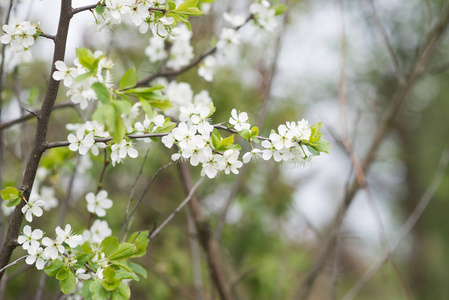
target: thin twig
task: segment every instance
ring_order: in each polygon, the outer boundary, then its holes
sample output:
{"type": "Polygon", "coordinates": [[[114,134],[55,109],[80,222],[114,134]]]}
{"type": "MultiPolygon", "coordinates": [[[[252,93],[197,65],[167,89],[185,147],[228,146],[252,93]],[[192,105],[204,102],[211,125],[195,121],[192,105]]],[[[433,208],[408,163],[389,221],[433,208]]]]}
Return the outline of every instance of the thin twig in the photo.
{"type": "Polygon", "coordinates": [[[55,40],[55,36],[53,35],[46,34],[42,32],[41,32],[39,36],[49,39],[53,40],[53,41],[55,40]]]}
{"type": "Polygon", "coordinates": [[[401,71],[401,70],[398,58],[396,54],[392,45],[386,29],[379,17],[378,15],[374,4],[374,0],[368,0],[370,4],[377,29],[386,47],[391,60],[393,65],[393,68],[400,83],[405,83],[405,79],[401,71]]]}
{"type": "Polygon", "coordinates": [[[155,180],[160,173],[161,172],[166,169],[174,163],[170,162],[165,165],[161,167],[157,170],[152,178],[148,183],[144,191],[138,200],[129,214],[130,215],[125,216],[126,218],[123,223],[122,226],[120,233],[119,240],[121,239],[125,228],[138,206],[143,200],[144,197],[155,180]]]}
{"type": "Polygon", "coordinates": [[[188,195],[187,196],[181,203],[166,219],[162,224],[153,231],[149,237],[149,241],[150,241],[159,234],[159,233],[176,215],[191,199],[195,191],[198,187],[205,179],[205,177],[201,177],[197,182],[191,189],[188,195]]]}
{"type": "Polygon", "coordinates": [[[17,264],[20,260],[24,259],[29,255],[25,255],[12,262],[0,269],[0,272],[2,272],[8,268],[17,264]]]}
{"type": "MultiPolygon", "coordinates": [[[[23,116],[13,120],[2,123],[0,123],[0,131],[16,124],[17,124],[21,123],[30,119],[32,119],[39,115],[40,111],[35,111],[37,112],[28,112],[31,114],[23,116]]],[[[54,105],[53,110],[62,109],[60,108],[74,107],[75,105],[73,102],[69,101],[67,102],[66,102],[54,105]]]]}

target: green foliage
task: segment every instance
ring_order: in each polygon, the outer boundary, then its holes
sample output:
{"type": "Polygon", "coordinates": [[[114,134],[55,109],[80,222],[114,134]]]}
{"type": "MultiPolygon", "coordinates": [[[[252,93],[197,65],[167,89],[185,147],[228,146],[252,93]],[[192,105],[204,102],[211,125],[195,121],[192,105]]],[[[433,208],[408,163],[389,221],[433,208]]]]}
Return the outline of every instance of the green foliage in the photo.
{"type": "Polygon", "coordinates": [[[131,68],[125,73],[121,79],[120,84],[120,90],[123,90],[131,88],[136,86],[137,82],[137,77],[135,68],[131,68]]]}
{"type": "Polygon", "coordinates": [[[22,198],[23,192],[16,189],[17,188],[12,187],[8,187],[0,191],[0,193],[2,198],[5,202],[6,207],[13,207],[19,204],[22,198]]]}

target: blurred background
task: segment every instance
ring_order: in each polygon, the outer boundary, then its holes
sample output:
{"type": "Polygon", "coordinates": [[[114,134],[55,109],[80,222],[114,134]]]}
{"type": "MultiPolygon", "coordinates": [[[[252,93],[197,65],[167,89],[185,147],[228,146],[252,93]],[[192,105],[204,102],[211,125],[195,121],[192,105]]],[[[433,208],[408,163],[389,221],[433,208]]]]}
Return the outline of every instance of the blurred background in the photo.
{"type": "MultiPolygon", "coordinates": [[[[271,33],[264,33],[249,25],[241,29],[242,44],[216,72],[212,83],[199,78],[196,67],[174,79],[190,84],[195,94],[207,89],[217,109],[213,117],[215,123],[227,121],[232,108],[248,112],[252,125],[262,120],[261,135],[269,136],[270,130],[287,121],[309,120],[311,124],[322,121],[324,138],[332,143],[333,151],[316,158],[312,166],[297,169],[262,160],[249,165],[241,175],[223,176],[202,183],[197,192],[201,210],[212,233],[223,227],[218,239],[220,262],[235,299],[299,299],[306,279],[326,248],[328,238],[338,229],[330,253],[323,261],[308,299],[447,299],[449,294],[449,225],[444,223],[449,214],[449,173],[446,169],[449,143],[449,39],[446,31],[413,81],[408,77],[449,5],[445,0],[328,0],[300,1],[288,0],[286,13],[278,18],[278,27],[271,33]],[[388,125],[373,161],[365,167],[366,186],[357,190],[340,227],[334,219],[358,173],[351,156],[363,161],[372,145],[375,135],[398,91],[404,85],[408,85],[403,103],[388,125]],[[391,257],[373,271],[365,286],[357,286],[367,269],[385,258],[391,257]],[[420,217],[412,230],[402,239],[402,226],[411,215],[420,217]],[[431,201],[423,213],[413,214],[415,207],[427,199],[431,201]],[[398,243],[392,256],[385,254],[398,243]],[[266,104],[266,115],[261,114],[266,104]]],[[[183,210],[149,245],[147,255],[138,261],[147,268],[149,278],[131,283],[133,299],[218,299],[210,277],[205,255],[198,243],[193,225],[189,221],[187,210],[183,210]]],[[[116,79],[133,65],[137,68],[139,79],[158,71],[159,64],[151,63],[145,53],[151,34],[141,35],[133,26],[123,25],[110,32],[96,32],[92,13],[86,12],[73,17],[65,63],[73,62],[76,46],[105,51],[115,62],[116,79]]],[[[44,184],[55,187],[57,200],[70,199],[65,221],[81,232],[89,220],[83,196],[96,188],[103,164],[103,157],[80,157],[64,147],[47,151],[40,164],[50,171],[44,184]],[[67,188],[74,173],[75,181],[69,194],[67,188]]],[[[34,60],[18,67],[6,64],[7,72],[3,94],[2,123],[39,108],[44,94],[53,50],[50,39],[38,39],[32,50],[34,60]]],[[[106,218],[114,235],[119,234],[131,188],[142,166],[142,175],[134,186],[134,199],[138,198],[157,169],[169,162],[171,153],[161,143],[139,144],[139,157],[122,165],[107,168],[103,184],[114,204],[106,218]]],[[[146,195],[135,216],[131,231],[150,230],[164,220],[186,196],[177,166],[173,165],[161,173],[146,195]]],[[[2,186],[20,186],[22,172],[34,133],[34,120],[5,130],[3,138],[2,186]]],[[[225,12],[247,16],[250,0],[215,0],[208,15],[192,19],[193,36],[191,41],[196,57],[208,49],[226,24],[221,16],[225,12]]],[[[45,285],[45,299],[55,299],[58,282],[22,262],[9,270],[3,299],[33,299],[40,283],[45,285]]],[[[16,1],[11,19],[38,21],[45,34],[55,34],[59,6],[55,0],[27,1],[16,1]]],[[[66,140],[68,133],[64,124],[83,122],[75,108],[54,111],[50,124],[49,141],[66,140]]],[[[51,230],[56,226],[58,214],[56,209],[36,220],[36,227],[51,230]]],[[[57,103],[66,102],[65,88],[61,87],[57,103]]],[[[9,1],[2,0],[0,5],[3,21],[9,1]]],[[[74,7],[91,4],[95,1],[73,0],[74,7]]],[[[200,168],[191,168],[194,179],[199,178],[200,168]]],[[[19,248],[13,257],[25,255],[19,248]]]]}

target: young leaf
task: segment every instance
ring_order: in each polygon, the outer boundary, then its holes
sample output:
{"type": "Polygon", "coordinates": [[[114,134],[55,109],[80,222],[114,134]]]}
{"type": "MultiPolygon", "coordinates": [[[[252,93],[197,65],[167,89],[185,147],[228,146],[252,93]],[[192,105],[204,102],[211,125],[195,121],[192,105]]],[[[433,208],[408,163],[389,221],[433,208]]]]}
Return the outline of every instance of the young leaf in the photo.
{"type": "Polygon", "coordinates": [[[287,10],[287,6],[283,3],[279,3],[275,5],[270,8],[275,10],[275,15],[277,16],[282,14],[287,10]]]}
{"type": "Polygon", "coordinates": [[[154,114],[151,105],[144,99],[143,98],[139,98],[140,103],[147,116],[150,118],[152,118],[154,114]]]}
{"type": "Polygon", "coordinates": [[[137,83],[137,77],[135,68],[131,68],[125,73],[121,79],[120,84],[120,89],[122,90],[134,87],[137,83]]]}
{"type": "Polygon", "coordinates": [[[240,131],[239,134],[242,137],[246,140],[249,140],[251,137],[251,132],[249,130],[245,129],[244,129],[240,131]]]}
{"type": "Polygon", "coordinates": [[[92,300],[103,300],[107,299],[110,295],[110,292],[109,292],[103,287],[102,282],[104,280],[100,279],[97,279],[91,283],[89,289],[92,295],[92,300]]]}
{"type": "Polygon", "coordinates": [[[130,262],[126,262],[125,264],[135,273],[139,275],[144,278],[147,278],[147,273],[146,269],[141,266],[138,264],[130,262]]]}
{"type": "Polygon", "coordinates": [[[108,291],[112,291],[116,289],[121,282],[121,280],[119,279],[104,279],[102,282],[102,286],[108,291]]]}
{"type": "Polygon", "coordinates": [[[100,246],[100,250],[105,253],[105,256],[109,256],[117,250],[119,246],[119,242],[117,238],[112,236],[108,236],[110,237],[106,237],[101,243],[100,246]]]}
{"type": "Polygon", "coordinates": [[[105,85],[99,82],[95,82],[92,86],[92,87],[96,94],[98,98],[101,102],[105,104],[109,101],[110,97],[110,94],[108,90],[105,85]]]}
{"type": "Polygon", "coordinates": [[[19,193],[17,189],[13,187],[8,187],[0,191],[0,194],[3,200],[6,201],[12,201],[19,197],[19,193]]]}
{"type": "Polygon", "coordinates": [[[68,271],[67,266],[64,266],[64,267],[60,269],[58,273],[56,275],[56,279],[59,280],[63,280],[68,276],[68,272],[71,272],[69,271],[68,271]]]}
{"type": "Polygon", "coordinates": [[[259,135],[259,128],[257,127],[253,127],[251,130],[251,138],[256,137],[259,135]]]}
{"type": "Polygon", "coordinates": [[[68,270],[67,272],[67,276],[62,280],[59,281],[61,291],[65,294],[69,294],[75,289],[76,285],[76,278],[74,274],[73,274],[71,270],[68,270]]]}
{"type": "Polygon", "coordinates": [[[134,244],[135,246],[136,244],[137,252],[133,254],[133,257],[140,257],[145,255],[146,253],[146,249],[148,245],[149,242],[148,237],[149,231],[141,231],[143,232],[139,232],[133,233],[129,239],[129,242],[134,244]]]}
{"type": "Polygon", "coordinates": [[[49,276],[55,276],[64,265],[64,263],[58,259],[57,259],[55,260],[54,260],[44,269],[45,273],[49,276]]]}
{"type": "Polygon", "coordinates": [[[125,283],[121,282],[117,288],[113,291],[111,293],[111,300],[126,300],[130,299],[131,293],[129,288],[125,283]]]}
{"type": "Polygon", "coordinates": [[[118,270],[115,277],[118,279],[131,279],[137,281],[139,281],[139,278],[135,273],[126,271],[124,270],[118,270]]]}
{"type": "Polygon", "coordinates": [[[106,268],[103,272],[104,279],[105,278],[109,280],[114,279],[116,275],[116,271],[111,267],[106,268]]]}
{"type": "Polygon", "coordinates": [[[123,243],[119,245],[117,250],[112,254],[109,257],[110,260],[118,260],[127,258],[133,255],[137,251],[137,247],[133,244],[129,243],[123,243]]]}

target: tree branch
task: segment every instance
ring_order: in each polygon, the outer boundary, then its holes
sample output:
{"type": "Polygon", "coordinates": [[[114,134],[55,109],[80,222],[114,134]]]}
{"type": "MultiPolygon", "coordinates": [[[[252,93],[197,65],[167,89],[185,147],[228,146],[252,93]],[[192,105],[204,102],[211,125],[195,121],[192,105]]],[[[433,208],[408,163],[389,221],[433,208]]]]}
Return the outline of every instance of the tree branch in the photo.
{"type": "MultiPolygon", "coordinates": [[[[27,162],[22,184],[21,189],[25,198],[29,199],[30,194],[39,164],[42,155],[46,149],[45,144],[50,116],[58,93],[59,86],[59,82],[50,77],[46,93],[39,115],[37,123],[34,144],[27,162]]],[[[62,0],[58,30],[55,40],[55,44],[53,60],[50,75],[55,71],[55,62],[59,60],[64,60],[67,37],[70,21],[72,17],[72,0],[62,0]]],[[[0,269],[6,266],[16,246],[14,242],[17,239],[23,218],[21,210],[25,203],[23,200],[16,207],[9,220],[9,225],[4,244],[0,253],[0,269]]],[[[0,272],[0,281],[3,276],[4,271],[0,272]]]]}
{"type": "MultiPolygon", "coordinates": [[[[38,116],[40,112],[41,111],[36,111],[38,112],[32,112],[28,115],[23,116],[13,120],[2,123],[0,123],[0,131],[1,131],[7,128],[16,124],[18,124],[31,119],[38,116]]],[[[62,109],[60,108],[74,107],[75,105],[73,102],[69,101],[67,102],[66,102],[54,105],[52,109],[53,110],[62,109]]]]}

